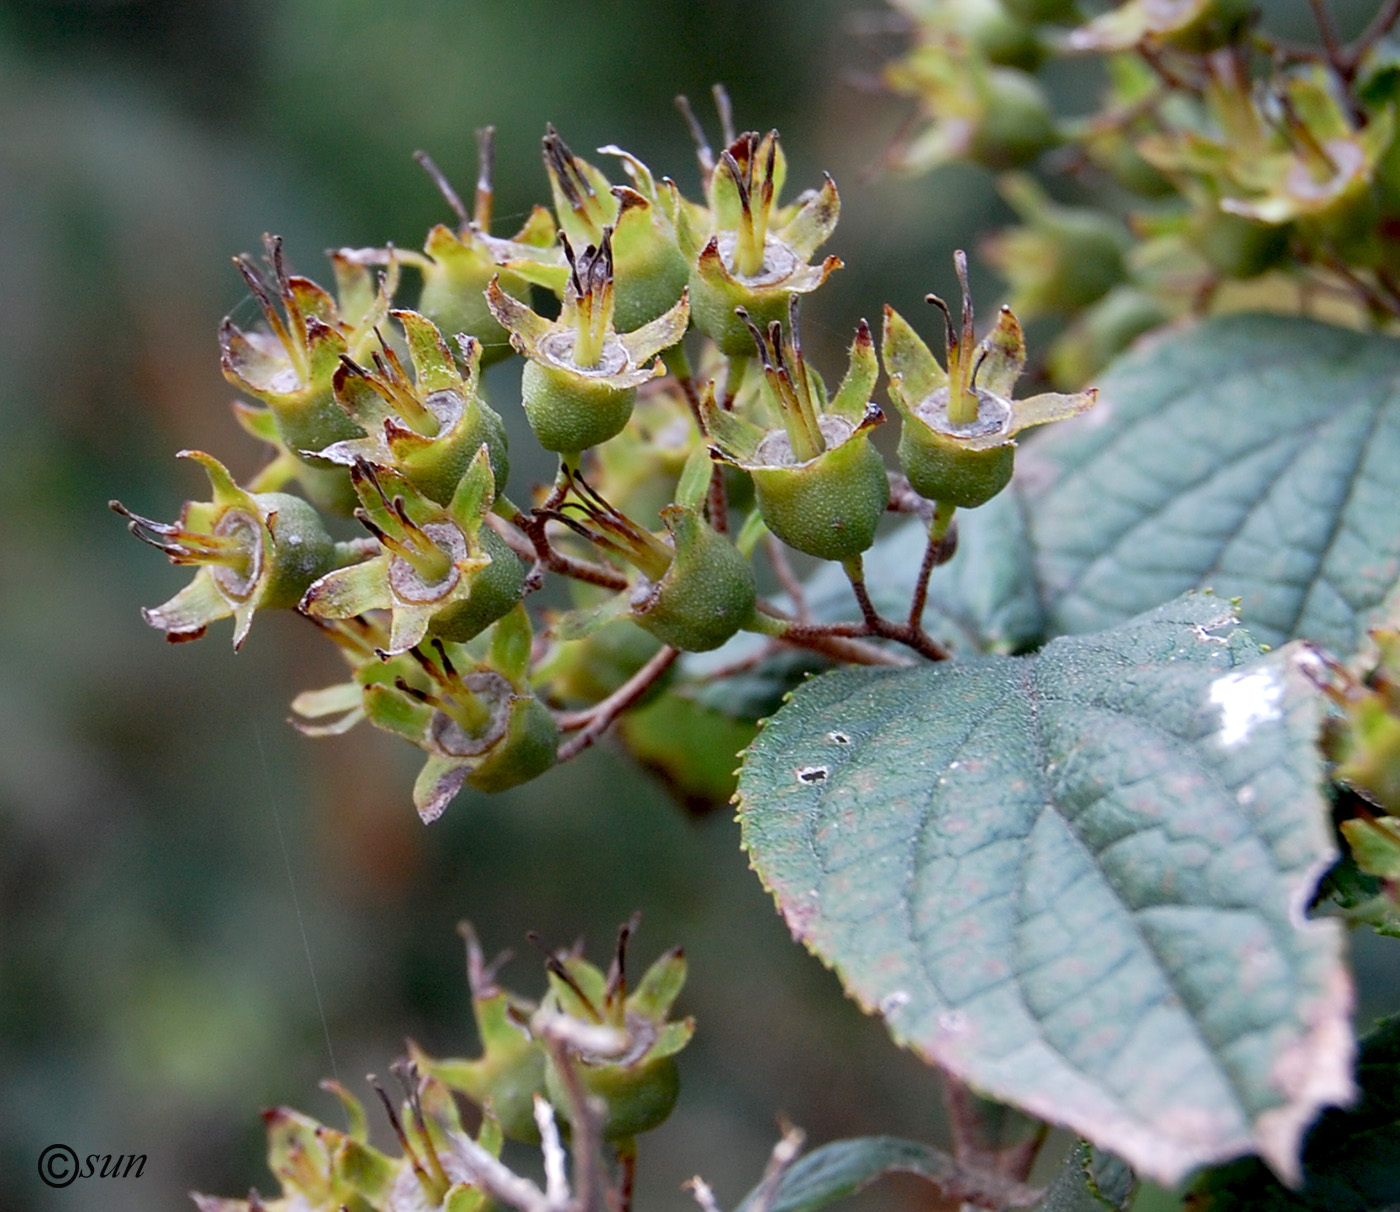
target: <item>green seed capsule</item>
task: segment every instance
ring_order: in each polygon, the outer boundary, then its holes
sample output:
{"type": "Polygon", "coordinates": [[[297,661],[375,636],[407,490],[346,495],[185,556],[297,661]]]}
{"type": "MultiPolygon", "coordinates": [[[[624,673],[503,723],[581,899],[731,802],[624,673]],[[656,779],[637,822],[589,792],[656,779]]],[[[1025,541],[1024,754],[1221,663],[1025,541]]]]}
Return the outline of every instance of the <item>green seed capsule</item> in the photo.
{"type": "Polygon", "coordinates": [[[758,507],[769,530],[790,547],[822,559],[843,560],[869,549],[889,500],[889,486],[883,459],[865,435],[858,433],[842,418],[829,415],[822,417],[822,431],[828,435],[828,450],[805,463],[790,462],[791,448],[782,432],[771,433],[757,454],[762,462],[748,468],[753,478],[758,507]]]}
{"type": "Polygon", "coordinates": [[[672,504],[661,513],[675,544],[675,557],[665,575],[656,584],[644,580],[634,594],[631,618],[665,643],[683,650],[700,652],[715,649],[732,637],[752,615],[757,592],[750,564],[728,540],[714,531],[696,512],[672,504]]]}

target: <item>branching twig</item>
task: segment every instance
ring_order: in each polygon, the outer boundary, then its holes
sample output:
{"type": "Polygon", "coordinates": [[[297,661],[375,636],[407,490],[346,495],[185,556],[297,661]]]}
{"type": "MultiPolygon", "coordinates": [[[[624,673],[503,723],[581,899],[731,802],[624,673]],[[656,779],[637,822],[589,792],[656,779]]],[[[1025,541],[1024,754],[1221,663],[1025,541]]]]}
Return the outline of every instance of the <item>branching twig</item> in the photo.
{"type": "Polygon", "coordinates": [[[519,1212],[570,1212],[572,1200],[568,1198],[553,1200],[530,1180],[517,1175],[484,1148],[463,1133],[453,1132],[447,1136],[449,1146],[465,1171],[470,1175],[472,1184],[483,1190],[499,1203],[515,1209],[519,1212]]]}
{"type": "Polygon", "coordinates": [[[574,731],[574,735],[559,746],[558,759],[562,763],[576,756],[591,745],[602,735],[618,716],[639,699],[653,683],[663,675],[679,656],[679,650],[668,646],[663,648],[619,688],[606,698],[584,711],[558,714],[556,721],[562,731],[574,731]]]}
{"type": "Polygon", "coordinates": [[[528,526],[533,530],[533,521],[521,514],[514,525],[497,515],[488,515],[487,522],[517,556],[549,571],[604,588],[619,591],[628,588],[628,580],[623,574],[604,565],[575,558],[558,551],[549,543],[547,534],[540,528],[542,548],[524,529],[528,526]]]}
{"type": "Polygon", "coordinates": [[[1387,0],[1356,40],[1347,47],[1344,53],[1344,62],[1339,68],[1349,83],[1353,78],[1362,61],[1373,46],[1392,29],[1400,17],[1400,0],[1387,0]]]}
{"type": "Polygon", "coordinates": [[[864,618],[865,634],[893,640],[903,644],[930,661],[941,661],[949,659],[951,654],[945,646],[930,636],[920,627],[905,623],[896,623],[881,616],[870,598],[862,576],[857,576],[848,568],[848,577],[864,618]]]}
{"type": "Polygon", "coordinates": [[[806,601],[804,587],[792,568],[785,546],[771,533],[765,536],[765,549],[778,581],[792,603],[795,617],[803,623],[810,621],[810,612],[806,601]]]}
{"type": "Polygon", "coordinates": [[[561,1027],[568,1016],[542,1009],[531,1018],[531,1028],[548,1053],[563,1086],[571,1132],[571,1146],[573,1165],[574,1207],[579,1212],[601,1212],[606,1204],[602,1189],[601,1144],[602,1121],[598,1102],[589,1094],[579,1077],[574,1059],[561,1027]]]}

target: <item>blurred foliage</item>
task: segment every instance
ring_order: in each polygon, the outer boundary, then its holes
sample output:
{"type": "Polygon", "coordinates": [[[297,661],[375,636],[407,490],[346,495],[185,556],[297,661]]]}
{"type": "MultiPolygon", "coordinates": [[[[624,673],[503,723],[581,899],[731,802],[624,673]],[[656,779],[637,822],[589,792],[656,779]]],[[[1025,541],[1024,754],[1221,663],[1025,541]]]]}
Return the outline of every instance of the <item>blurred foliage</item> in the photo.
{"type": "MultiPolygon", "coordinates": [[[[701,1169],[730,1207],[760,1170],[781,1111],[819,1140],[869,1133],[938,1136],[937,1082],[841,996],[834,979],[791,943],[744,859],[726,811],[691,819],[657,783],[605,748],[514,793],[471,798],[427,831],[402,802],[413,755],[378,734],[306,742],[284,724],[290,694],[340,674],[333,655],[297,645],[297,620],[271,617],[237,657],[221,642],[168,650],[137,612],[184,580],[132,544],[105,505],[115,495],[150,516],[172,517],[200,474],[168,462],[173,448],[215,449],[244,475],[255,447],[230,418],[214,340],[220,316],[252,314],[229,255],[256,250],[264,230],[283,234],[294,267],[324,277],[323,248],[390,241],[414,247],[446,208],[410,154],[423,147],[462,188],[474,174],[474,128],[497,125],[497,216],[504,230],[546,192],[538,141],[548,120],[581,152],[616,141],[696,193],[695,155],[670,98],[728,85],[740,124],[782,129],[796,182],[828,169],[842,186],[843,218],[830,248],[848,262],[803,318],[816,363],[845,348],[854,320],[887,301],[909,315],[928,289],[954,294],[949,255],[1011,217],[985,173],[957,165],[918,181],[870,176],[901,122],[901,107],[863,87],[889,49],[857,0],[701,0],[580,5],[556,0],[0,0],[0,514],[7,524],[0,618],[0,1164],[14,1209],[179,1207],[188,1187],[233,1192],[269,1182],[255,1106],[285,1101],[337,1123],[334,1101],[314,1088],[328,1074],[364,1095],[361,1076],[400,1055],[404,1032],[435,1054],[472,1054],[469,1000],[455,922],[470,917],[488,949],[520,945],[528,928],[559,944],[586,932],[597,946],[640,907],[645,952],[683,942],[692,974],[681,1008],[701,1029],[679,1061],[685,1085],[676,1116],[647,1142],[638,1193],[648,1208],[691,1208],[679,1181],[701,1169]],[[56,1140],[86,1152],[147,1153],[143,1178],[50,1191],[34,1174],[39,1149],[56,1140]]],[[[926,1206],[922,1188],[889,1184],[865,1197],[872,1207],[926,1206]]],[[[515,434],[525,432],[507,370],[487,387],[515,434]]],[[[532,966],[523,957],[508,974],[525,989],[532,966]]],[[[1051,86],[1081,96],[1086,83],[1064,77],[1051,86]]],[[[520,482],[549,474],[521,460],[520,482]]]]}
{"type": "MultiPolygon", "coordinates": [[[[538,141],[549,119],[582,151],[615,140],[695,187],[699,172],[671,96],[685,90],[705,115],[710,84],[726,81],[740,121],[783,129],[799,180],[827,168],[847,187],[837,250],[851,262],[808,321],[809,341],[844,347],[854,317],[888,299],[905,308],[945,277],[952,242],[990,195],[985,181],[860,182],[899,115],[844,80],[865,52],[838,3],[699,1],[682,5],[333,0],[6,0],[0,11],[0,512],[9,523],[0,593],[0,1161],[13,1209],[179,1207],[189,1187],[233,1192],[269,1182],[256,1106],[286,1101],[338,1123],[316,1080],[334,1072],[353,1089],[400,1053],[405,1031],[437,1054],[470,1054],[474,1043],[456,920],[471,917],[488,948],[520,946],[527,928],[561,944],[584,932],[601,943],[635,907],[644,911],[643,948],[683,941],[693,968],[683,1007],[702,1027],[681,1061],[685,1089],[677,1116],[647,1144],[638,1179],[648,1206],[690,1207],[679,1181],[703,1167],[724,1203],[736,1200],[762,1165],[779,1111],[800,1119],[816,1139],[874,1131],[937,1134],[935,1078],[909,1064],[787,937],[742,858],[727,812],[692,822],[660,785],[603,750],[524,791],[466,803],[430,832],[403,808],[407,754],[377,735],[307,743],[283,722],[293,688],[332,680],[334,654],[307,652],[275,618],[235,657],[223,643],[168,649],[137,613],[183,580],[137,550],[104,505],[113,495],[154,516],[173,516],[200,474],[167,461],[172,448],[216,449],[245,475],[255,448],[230,419],[214,341],[220,316],[252,306],[227,258],[281,232],[294,265],[324,276],[323,247],[390,240],[414,245],[445,208],[410,156],[424,147],[461,186],[474,172],[474,127],[498,125],[497,213],[504,227],[545,192],[538,141]],[[56,1140],[87,1151],[147,1153],[142,1179],[48,1190],[34,1174],[39,1149],[56,1140]]],[[[884,1207],[917,1196],[892,1183],[884,1207]]],[[[487,382],[501,405],[514,388],[487,382]]]]}

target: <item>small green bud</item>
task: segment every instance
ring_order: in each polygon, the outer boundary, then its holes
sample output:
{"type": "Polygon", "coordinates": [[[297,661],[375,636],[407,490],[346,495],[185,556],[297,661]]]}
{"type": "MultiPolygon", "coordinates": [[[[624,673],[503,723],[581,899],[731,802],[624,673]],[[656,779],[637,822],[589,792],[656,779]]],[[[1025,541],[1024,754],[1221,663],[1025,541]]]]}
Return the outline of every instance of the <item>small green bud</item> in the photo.
{"type": "Polygon", "coordinates": [[[896,166],[918,173],[954,160],[972,160],[996,171],[1026,165],[1058,141],[1048,100],[1032,75],[1012,68],[996,66],[946,41],[921,45],[885,69],[885,80],[895,92],[917,98],[930,124],[890,156],[896,166]]]}
{"type": "Polygon", "coordinates": [[[198,567],[194,580],[170,601],[142,613],[148,624],[165,632],[171,643],[200,638],[211,622],[231,615],[235,618],[234,647],[241,647],[257,609],[292,608],[313,581],[353,556],[352,548],[334,545],[315,510],[300,498],[282,493],[250,493],[237,485],[221,463],[201,451],[185,451],[180,454],[203,465],[212,486],[212,502],[186,504],[177,523],[161,523],[136,515],[114,500],[110,506],[127,519],[132,535],[166,553],[173,564],[198,567]]]}
{"type": "Polygon", "coordinates": [[[1023,226],[1004,229],[985,244],[985,256],[1010,284],[1013,297],[1010,305],[1025,319],[1040,315],[1073,313],[1099,299],[1127,276],[1124,256],[1132,240],[1119,221],[1098,210],[1063,206],[1054,203],[1029,175],[1008,173],[998,184],[1003,195],[1024,220],[1023,226]]]}
{"type": "MultiPolygon", "coordinates": [[[[616,269],[615,320],[618,327],[630,332],[664,315],[677,304],[688,281],[688,265],[678,245],[673,219],[679,203],[674,185],[667,180],[658,185],[645,163],[611,144],[599,151],[620,157],[633,186],[611,186],[601,171],[573,154],[551,125],[543,141],[544,159],[561,228],[574,247],[599,246],[608,230],[616,269]]],[[[534,272],[531,279],[558,291],[563,287],[563,273],[557,279],[534,272]]]]}
{"type": "Polygon", "coordinates": [[[659,352],[682,340],[689,318],[689,304],[684,292],[672,309],[630,333],[619,334],[614,325],[614,272],[610,229],[605,229],[600,246],[590,245],[576,257],[566,237],[565,248],[571,267],[560,318],[552,323],[504,293],[494,281],[487,293],[488,304],[498,321],[510,331],[512,344],[529,359],[522,375],[522,397],[527,416],[539,442],[547,449],[571,457],[620,433],[630,417],[638,385],[665,372],[660,360],[649,365],[659,352]]]}
{"type": "Polygon", "coordinates": [[[511,352],[507,336],[486,305],[484,293],[491,280],[498,277],[501,289],[517,299],[529,299],[529,280],[507,266],[551,262],[554,256],[555,226],[547,210],[536,206],[520,231],[510,240],[490,236],[493,202],[494,127],[478,129],[478,173],[473,212],[469,215],[459,196],[431,158],[420,152],[416,157],[458,217],[459,225],[456,231],[440,223],[429,232],[423,254],[397,253],[400,259],[420,270],[423,282],[417,310],[446,334],[470,336],[480,343],[483,367],[505,359],[511,352]]]}
{"type": "Polygon", "coordinates": [[[726,537],[719,535],[696,511],[672,504],[661,512],[674,546],[676,555],[658,582],[643,581],[632,594],[631,618],[665,643],[685,651],[704,652],[718,647],[732,637],[751,618],[756,602],[756,588],[751,565],[726,537]]]}
{"type": "Polygon", "coordinates": [[[471,336],[461,339],[463,375],[438,328],[422,314],[404,309],[390,313],[403,327],[415,373],[410,379],[397,353],[385,343],[372,353],[373,371],[365,368],[346,356],[332,378],[336,399],[367,436],[341,441],[314,453],[327,461],[349,467],[362,460],[396,471],[428,499],[444,505],[450,502],[469,466],[484,443],[488,450],[493,480],[498,491],[504,487],[509,468],[505,430],[500,416],[480,397],[480,342],[471,336]]]}
{"type": "Polygon", "coordinates": [[[425,824],[437,819],[464,785],[488,793],[504,790],[538,777],[556,761],[557,729],[551,714],[534,696],[529,681],[531,626],[523,605],[518,604],[493,627],[485,661],[474,663],[469,651],[434,640],[431,654],[418,647],[411,652],[428,681],[428,688],[399,678],[393,687],[366,688],[367,710],[372,723],[380,710],[393,714],[391,728],[405,734],[410,726],[415,734],[411,739],[430,754],[413,787],[414,802],[425,824]]]}
{"type": "Polygon", "coordinates": [[[827,176],[821,190],[807,193],[789,208],[776,205],[786,171],[776,131],[761,137],[755,132],[742,133],[721,155],[706,184],[710,211],[678,211],[678,235],[681,246],[693,263],[689,286],[695,325],[729,356],[751,355],[756,351],[750,327],[736,315],[741,308],[760,329],[786,316],[795,297],[815,291],[842,262],[832,255],[817,267],[808,263],[818,247],[830,237],[839,218],[840,200],[833,181],[827,176]]]}
{"type": "Polygon", "coordinates": [[[961,327],[956,327],[947,305],[934,295],[927,298],[941,309],[945,322],[947,370],[941,367],[921,339],[892,308],[886,307],[882,354],[890,381],[890,397],[905,421],[897,454],[914,491],[943,505],[967,508],[981,505],[1005,488],[1012,475],[1016,434],[1025,428],[1068,418],[1092,406],[1096,393],[1092,390],[1072,395],[1047,393],[1016,402],[1010,396],[1027,356],[1020,326],[1010,308],[1002,307],[996,326],[981,343],[976,342],[964,254],[959,252],[954,258],[963,295],[961,327]]]}
{"type": "Polygon", "coordinates": [[[402,474],[359,460],[351,474],[362,504],[356,515],[378,542],[380,555],[323,576],[308,588],[299,608],[311,617],[330,620],[347,619],[375,609],[391,611],[391,634],[383,650],[392,655],[405,652],[430,635],[457,642],[468,640],[512,609],[523,594],[524,571],[517,557],[484,521],[496,497],[487,446],[481,446],[448,505],[440,506],[418,493],[402,474]]]}
{"type": "MultiPolygon", "coordinates": [[[[757,589],[748,560],[724,537],[715,532],[696,509],[673,504],[660,511],[671,542],[650,533],[614,507],[577,473],[569,472],[575,499],[543,515],[562,523],[600,549],[640,571],[641,578],[625,600],[629,618],[667,644],[688,651],[708,651],[726,642],[752,617],[757,589]]],[[[582,632],[588,634],[615,616],[616,606],[592,612],[593,623],[582,632]]]]}
{"type": "MultiPolygon", "coordinates": [[[[629,993],[625,971],[626,946],[636,927],[636,918],[621,930],[616,955],[607,975],[574,953],[553,953],[547,966],[550,986],[541,1013],[558,1012],[586,1024],[614,1028],[625,1042],[621,1051],[598,1054],[571,1047],[565,1057],[588,1093],[601,1100],[605,1109],[601,1135],[608,1141],[623,1141],[657,1126],[666,1119],[674,1105],[680,1084],[673,1056],[686,1046],[694,1031],[693,1020],[668,1021],[671,1008],[683,987],[686,971],[684,954],[678,947],[660,957],[643,976],[635,990],[629,993]]],[[[555,1057],[549,1057],[546,1070],[546,1088],[555,1107],[566,1111],[571,1101],[555,1057]]]]}
{"type": "MultiPolygon", "coordinates": [[[[337,441],[359,436],[360,429],[335,402],[331,381],[344,355],[357,356],[387,313],[393,283],[370,287],[367,269],[344,254],[333,258],[342,296],[346,298],[346,313],[329,293],[309,279],[287,274],[280,237],[266,236],[268,278],[245,257],[235,258],[235,264],[257,301],[268,327],[246,333],[225,318],[219,336],[225,378],[269,406],[282,439],[295,452],[321,449],[337,441]]],[[[396,278],[396,267],[391,265],[390,278],[396,278]]]]}
{"type": "Polygon", "coordinates": [[[883,412],[868,399],[879,371],[868,326],[862,321],[851,349],[851,366],[835,396],[829,396],[820,376],[806,364],[797,328],[796,297],[792,298],[787,332],[775,320],[764,333],[753,326],[750,336],[759,349],[763,369],[762,410],[751,417],[716,406],[712,391],[702,401],[702,416],[714,442],[713,454],[747,472],[753,480],[757,505],[769,530],[789,546],[822,559],[845,560],[869,548],[888,502],[889,488],[883,460],[869,441],[869,431],[884,420],[883,412]]]}

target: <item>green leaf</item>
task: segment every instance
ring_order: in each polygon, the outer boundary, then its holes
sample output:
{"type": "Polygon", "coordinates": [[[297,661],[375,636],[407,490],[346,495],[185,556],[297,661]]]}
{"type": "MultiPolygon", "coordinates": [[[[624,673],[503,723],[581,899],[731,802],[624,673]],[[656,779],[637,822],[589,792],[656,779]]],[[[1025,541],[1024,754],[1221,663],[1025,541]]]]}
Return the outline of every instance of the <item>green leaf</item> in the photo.
{"type": "Polygon", "coordinates": [[[1358,1073],[1362,1101],[1350,1111],[1328,1111],[1309,1135],[1303,1159],[1304,1186],[1296,1192],[1285,1189],[1256,1161],[1249,1159],[1208,1172],[1196,1185],[1189,1205],[1193,1212],[1378,1212],[1400,1208],[1400,1016],[1381,1022],[1363,1041],[1358,1073]]]}
{"type": "Polygon", "coordinates": [[[1095,1148],[1081,1140],[1075,1144],[1041,1200],[1035,1206],[1034,1212],[1127,1212],[1138,1187],[1132,1170],[1116,1157],[1095,1148]]]}
{"type": "MultiPolygon", "coordinates": [[[[1014,1202],[1023,1187],[992,1175],[979,1176],[973,1185],[951,1156],[928,1144],[892,1137],[880,1136],[840,1140],[821,1146],[797,1160],[783,1175],[768,1212],[808,1212],[857,1193],[884,1174],[899,1172],[914,1174],[929,1180],[951,1197],[975,1191],[998,1195],[1000,1204],[1014,1202]]],[[[745,1197],[736,1212],[749,1212],[762,1205],[762,1184],[745,1197]]]]}
{"type": "Polygon", "coordinates": [[[1028,444],[1018,457],[1016,487],[1027,519],[1035,566],[1052,633],[1081,634],[1116,624],[1196,586],[1241,599],[1242,618],[1262,643],[1277,644],[1292,638],[1311,638],[1344,653],[1354,652],[1400,575],[1400,342],[1294,318],[1231,315],[1210,320],[1160,339],[1118,361],[1100,381],[1100,401],[1091,413],[1028,444]]]}
{"type": "Polygon", "coordinates": [[[1320,1107],[1350,1097],[1349,985],[1339,923],[1304,918],[1316,881],[1336,858],[1316,745],[1320,698],[1302,668],[1312,656],[1296,646],[1262,658],[1221,599],[1193,594],[1106,634],[1055,640],[1035,657],[991,657],[905,669],[848,668],[808,681],[767,725],[747,754],[739,789],[745,847],[795,935],[837,970],[851,995],[883,1015],[893,1036],[987,1095],[1069,1128],[1167,1184],[1199,1165],[1258,1150],[1284,1176],[1296,1176],[1299,1137],[1320,1107]]]}

